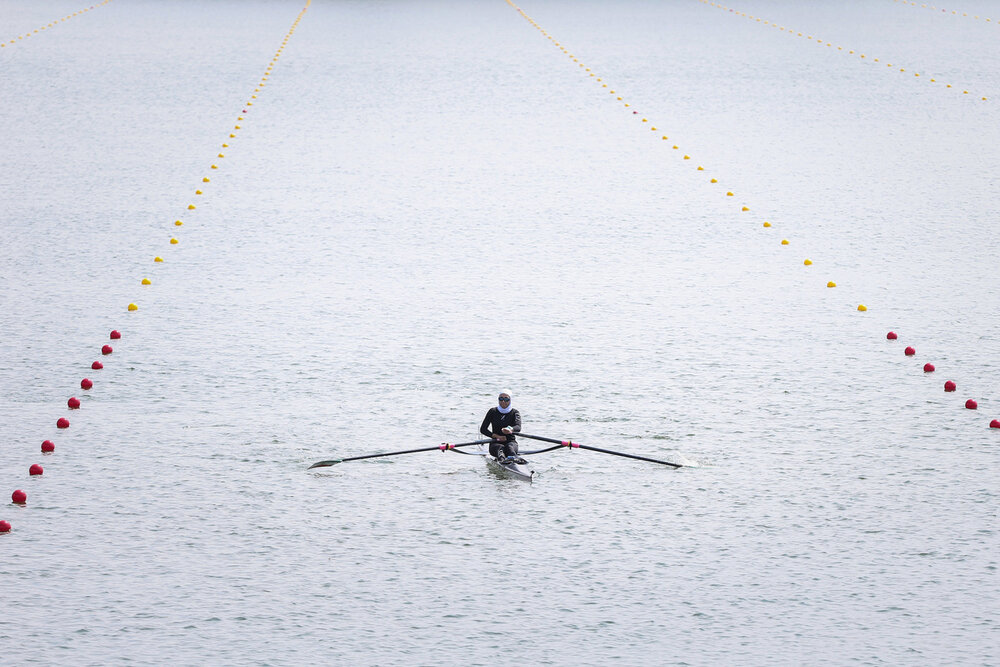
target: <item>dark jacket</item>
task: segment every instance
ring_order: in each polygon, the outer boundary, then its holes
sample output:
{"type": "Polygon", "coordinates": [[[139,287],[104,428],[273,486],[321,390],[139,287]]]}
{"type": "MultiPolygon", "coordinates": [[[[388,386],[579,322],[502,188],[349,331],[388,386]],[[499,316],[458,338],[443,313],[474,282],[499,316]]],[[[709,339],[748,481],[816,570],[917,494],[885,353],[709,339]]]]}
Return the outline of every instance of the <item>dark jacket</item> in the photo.
{"type": "MultiPolygon", "coordinates": [[[[500,434],[502,429],[509,427],[515,433],[521,431],[521,420],[520,415],[517,409],[512,409],[506,414],[501,413],[497,407],[494,407],[489,410],[484,419],[480,428],[480,432],[487,437],[491,437],[495,434],[500,434]]],[[[508,442],[516,442],[516,437],[512,434],[506,436],[508,442]]]]}

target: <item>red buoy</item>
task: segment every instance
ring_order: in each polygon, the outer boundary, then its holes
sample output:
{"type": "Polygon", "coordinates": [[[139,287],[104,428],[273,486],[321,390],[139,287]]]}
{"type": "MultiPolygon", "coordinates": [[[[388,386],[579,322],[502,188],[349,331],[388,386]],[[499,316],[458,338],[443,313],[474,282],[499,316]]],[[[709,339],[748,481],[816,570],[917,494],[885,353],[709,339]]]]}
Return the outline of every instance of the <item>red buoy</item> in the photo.
{"type": "Polygon", "coordinates": [[[81,404],[80,400],[75,397],[71,397],[67,402],[69,409],[78,409],[81,404]]]}
{"type": "Polygon", "coordinates": [[[934,365],[930,363],[926,363],[923,368],[923,371],[926,373],[934,372],[936,370],[935,369],[934,365]]]}
{"type": "Polygon", "coordinates": [[[910,346],[906,347],[904,352],[906,356],[911,356],[915,355],[915,351],[916,352],[914,348],[910,346]]]}
{"type": "Polygon", "coordinates": [[[1000,429],[1000,420],[995,419],[993,420],[992,420],[990,424],[990,428],[995,428],[1000,429]]]}
{"type": "Polygon", "coordinates": [[[101,349],[103,355],[109,355],[113,352],[113,348],[109,345],[105,344],[102,348],[102,351],[101,349]]]}
{"type": "Polygon", "coordinates": [[[889,340],[896,340],[898,337],[896,333],[892,331],[891,331],[887,333],[886,338],[889,340]]]}
{"type": "Polygon", "coordinates": [[[6,533],[10,532],[11,528],[11,524],[4,520],[0,520],[0,533],[6,533]]]}
{"type": "Polygon", "coordinates": [[[41,451],[44,453],[50,453],[54,451],[54,443],[50,440],[45,440],[41,445],[41,451]]]}
{"type": "Polygon", "coordinates": [[[98,361],[94,361],[92,364],[91,368],[94,370],[98,370],[103,369],[103,365],[102,362],[98,361]]]}
{"type": "Polygon", "coordinates": [[[26,502],[27,496],[25,492],[19,489],[13,492],[11,497],[13,502],[17,504],[23,504],[26,502]]]}
{"type": "Polygon", "coordinates": [[[965,404],[966,409],[971,409],[973,410],[978,408],[978,405],[976,401],[972,399],[968,399],[965,404]]]}
{"type": "Polygon", "coordinates": [[[81,380],[80,385],[82,389],[87,390],[91,389],[93,387],[93,383],[89,378],[85,378],[81,380]]]}
{"type": "Polygon", "coordinates": [[[29,469],[29,474],[33,476],[43,475],[43,469],[41,465],[37,464],[32,464],[29,469]]]}
{"type": "Polygon", "coordinates": [[[957,384],[950,380],[945,382],[944,389],[945,392],[953,392],[957,389],[957,384]]]}
{"type": "Polygon", "coordinates": [[[120,332],[116,330],[112,330],[110,333],[110,339],[116,340],[121,338],[121,336],[120,332]]]}
{"type": "Polygon", "coordinates": [[[59,418],[57,421],[57,428],[61,429],[65,429],[69,427],[70,423],[68,419],[64,418],[59,418]]]}

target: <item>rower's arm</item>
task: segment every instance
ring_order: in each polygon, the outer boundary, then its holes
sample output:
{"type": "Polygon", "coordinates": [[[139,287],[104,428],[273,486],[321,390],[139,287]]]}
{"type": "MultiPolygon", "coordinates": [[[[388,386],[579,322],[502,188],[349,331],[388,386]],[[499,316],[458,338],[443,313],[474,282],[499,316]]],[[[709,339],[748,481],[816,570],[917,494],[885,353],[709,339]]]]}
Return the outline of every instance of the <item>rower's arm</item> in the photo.
{"type": "Polygon", "coordinates": [[[481,425],[480,429],[480,433],[484,435],[489,438],[493,438],[493,434],[490,429],[491,423],[490,416],[490,412],[488,411],[481,425]]]}
{"type": "Polygon", "coordinates": [[[521,417],[519,411],[515,410],[514,413],[514,423],[512,427],[512,432],[516,433],[521,431],[521,417]]]}

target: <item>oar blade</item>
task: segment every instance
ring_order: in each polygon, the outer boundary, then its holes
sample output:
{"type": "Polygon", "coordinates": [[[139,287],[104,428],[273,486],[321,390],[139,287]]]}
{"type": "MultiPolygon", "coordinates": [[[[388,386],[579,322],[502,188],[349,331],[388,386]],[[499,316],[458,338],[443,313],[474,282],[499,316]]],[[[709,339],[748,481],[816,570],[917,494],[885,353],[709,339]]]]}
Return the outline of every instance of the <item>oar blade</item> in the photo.
{"type": "Polygon", "coordinates": [[[342,462],[339,458],[334,460],[320,461],[315,463],[311,465],[308,469],[333,466],[342,462]]]}

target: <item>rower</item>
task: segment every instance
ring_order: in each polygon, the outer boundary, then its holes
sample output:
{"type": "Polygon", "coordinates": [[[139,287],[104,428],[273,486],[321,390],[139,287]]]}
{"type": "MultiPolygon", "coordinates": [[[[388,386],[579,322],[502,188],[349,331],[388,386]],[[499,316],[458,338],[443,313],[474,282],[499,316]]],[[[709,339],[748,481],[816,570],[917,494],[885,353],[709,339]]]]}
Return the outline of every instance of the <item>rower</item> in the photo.
{"type": "Polygon", "coordinates": [[[521,418],[519,412],[511,406],[511,395],[509,391],[505,390],[498,395],[498,406],[490,409],[487,413],[481,425],[480,432],[494,441],[489,444],[489,454],[501,462],[510,457],[517,463],[524,462],[518,455],[518,447],[515,434],[521,430],[521,418]]]}

